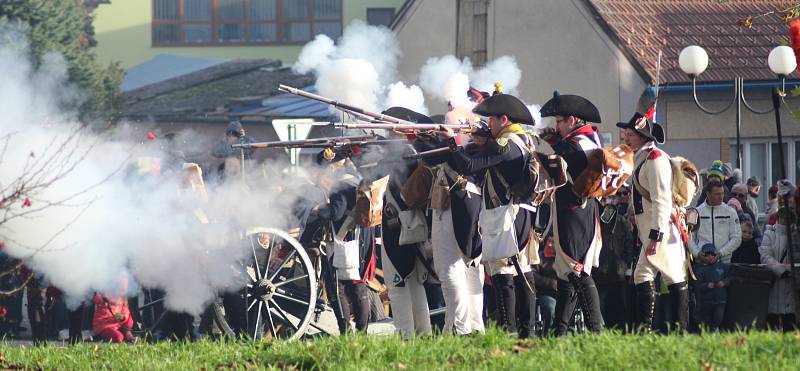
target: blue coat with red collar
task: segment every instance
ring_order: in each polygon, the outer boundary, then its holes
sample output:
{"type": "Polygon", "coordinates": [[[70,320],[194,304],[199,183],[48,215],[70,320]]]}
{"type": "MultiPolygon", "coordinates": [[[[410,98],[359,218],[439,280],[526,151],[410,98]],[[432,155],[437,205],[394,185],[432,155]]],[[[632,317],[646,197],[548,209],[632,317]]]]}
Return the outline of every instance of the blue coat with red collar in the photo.
{"type": "Polygon", "coordinates": [[[584,261],[587,253],[595,237],[597,220],[597,203],[596,199],[583,200],[574,193],[572,179],[576,179],[587,167],[589,152],[600,149],[601,144],[595,128],[589,125],[584,125],[570,133],[562,139],[548,141],[552,147],[555,153],[563,157],[568,166],[567,171],[571,178],[566,185],[558,189],[555,196],[556,222],[558,226],[558,239],[561,250],[571,258],[579,262],[584,261]]]}

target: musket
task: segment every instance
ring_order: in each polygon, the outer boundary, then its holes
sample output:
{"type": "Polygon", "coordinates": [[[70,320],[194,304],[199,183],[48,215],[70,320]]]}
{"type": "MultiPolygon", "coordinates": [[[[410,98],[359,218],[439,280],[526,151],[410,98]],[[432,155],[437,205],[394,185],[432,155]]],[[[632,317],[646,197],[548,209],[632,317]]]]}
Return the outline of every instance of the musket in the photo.
{"type": "Polygon", "coordinates": [[[392,116],[371,112],[358,107],[343,103],[315,94],[307,92],[303,90],[292,87],[286,85],[280,84],[278,90],[310,99],[318,101],[355,114],[362,117],[367,117],[371,119],[391,123],[412,125],[416,123],[407,120],[403,120],[392,116]]]}
{"type": "Polygon", "coordinates": [[[452,151],[449,147],[443,147],[421,152],[415,152],[417,153],[403,155],[403,159],[411,159],[415,160],[420,159],[424,159],[432,156],[449,153],[452,151]]]}
{"type": "Polygon", "coordinates": [[[335,123],[334,128],[351,129],[380,129],[394,131],[404,133],[413,133],[428,132],[444,128],[448,128],[458,133],[463,134],[491,138],[492,134],[488,127],[484,126],[464,124],[413,124],[409,125],[403,124],[371,123],[335,123]]]}
{"type": "Polygon", "coordinates": [[[357,129],[380,129],[403,132],[408,131],[427,131],[438,130],[442,128],[448,128],[457,131],[465,131],[472,132],[472,126],[468,125],[454,124],[433,124],[435,123],[423,124],[418,123],[410,124],[373,123],[334,123],[334,128],[357,129]]]}
{"type": "Polygon", "coordinates": [[[402,143],[407,143],[407,139],[379,139],[375,136],[368,136],[337,137],[325,138],[319,138],[306,140],[284,141],[241,143],[232,144],[231,148],[240,148],[244,149],[251,148],[323,148],[349,146],[388,145],[402,143]]]}
{"type": "Polygon", "coordinates": [[[231,145],[232,148],[262,148],[285,147],[291,147],[299,145],[317,143],[323,143],[335,140],[341,141],[366,140],[373,140],[378,139],[378,136],[369,134],[371,135],[341,136],[343,137],[329,137],[306,139],[301,140],[283,141],[260,142],[246,143],[236,143],[231,145]]]}
{"type": "MultiPolygon", "coordinates": [[[[417,153],[403,155],[403,159],[411,159],[415,160],[419,159],[423,159],[438,155],[446,154],[451,152],[451,147],[448,146],[421,152],[415,152],[417,153]]],[[[468,150],[475,148],[478,145],[474,143],[469,143],[461,148],[468,150]]]]}
{"type": "Polygon", "coordinates": [[[336,101],[328,98],[286,85],[280,84],[278,90],[321,102],[335,107],[343,111],[348,112],[362,119],[376,122],[352,124],[335,124],[336,127],[340,127],[358,129],[382,129],[413,132],[438,130],[441,127],[447,127],[464,134],[471,134],[483,136],[491,136],[486,125],[477,125],[468,124],[450,125],[430,123],[425,123],[421,124],[384,114],[371,112],[358,107],[336,101]]]}

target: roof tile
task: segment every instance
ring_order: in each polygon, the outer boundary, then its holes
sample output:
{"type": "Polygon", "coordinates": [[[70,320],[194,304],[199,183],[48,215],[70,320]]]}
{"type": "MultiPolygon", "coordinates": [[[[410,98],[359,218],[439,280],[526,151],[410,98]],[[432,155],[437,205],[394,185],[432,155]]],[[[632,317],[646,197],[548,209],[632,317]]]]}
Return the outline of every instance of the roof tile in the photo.
{"type": "Polygon", "coordinates": [[[620,45],[638,63],[651,79],[655,81],[658,49],[662,50],[662,62],[661,81],[666,84],[689,82],[688,77],[679,69],[677,61],[680,50],[689,45],[696,44],[706,49],[709,55],[709,66],[700,79],[704,81],[727,81],[739,76],[749,79],[768,80],[776,78],[765,64],[769,51],[788,35],[788,27],[781,19],[780,14],[759,18],[751,29],[744,29],[736,25],[736,20],[793,5],[797,1],[734,0],[723,2],[716,0],[588,0],[620,41],[620,45]]]}

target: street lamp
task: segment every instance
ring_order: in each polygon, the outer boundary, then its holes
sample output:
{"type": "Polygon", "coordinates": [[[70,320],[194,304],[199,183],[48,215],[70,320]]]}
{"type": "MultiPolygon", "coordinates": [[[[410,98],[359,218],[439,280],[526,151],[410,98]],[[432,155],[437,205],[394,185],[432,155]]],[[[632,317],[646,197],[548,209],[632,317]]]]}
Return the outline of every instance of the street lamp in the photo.
{"type": "MultiPolygon", "coordinates": [[[[696,78],[705,71],[709,62],[708,53],[701,47],[694,44],[683,49],[679,56],[679,65],[682,71],[692,79],[692,93],[694,101],[698,108],[707,114],[714,115],[726,112],[736,102],[736,123],[737,169],[742,167],[742,150],[740,134],[741,120],[741,109],[742,105],[755,114],[767,114],[774,111],[775,107],[765,111],[761,111],[754,108],[747,102],[744,93],[744,78],[735,76],[734,83],[734,98],[723,108],[716,111],[708,109],[699,102],[696,89],[696,78]]],[[[776,74],[781,81],[781,93],[785,91],[784,86],[786,76],[797,68],[797,64],[794,56],[794,52],[789,46],[778,46],[771,51],[768,57],[767,63],[771,71],[776,74]]],[[[783,150],[779,123],[776,123],[778,127],[779,147],[781,161],[783,161],[783,150]]]]}

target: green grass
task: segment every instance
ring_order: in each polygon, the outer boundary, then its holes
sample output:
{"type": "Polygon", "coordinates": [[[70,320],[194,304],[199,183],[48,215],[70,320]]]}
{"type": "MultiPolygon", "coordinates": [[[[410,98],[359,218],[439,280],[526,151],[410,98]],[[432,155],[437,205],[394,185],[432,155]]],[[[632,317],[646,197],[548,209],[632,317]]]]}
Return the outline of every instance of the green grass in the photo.
{"type": "Polygon", "coordinates": [[[393,369],[423,370],[448,368],[474,370],[493,369],[505,370],[540,369],[565,370],[594,369],[610,370],[629,369],[707,370],[750,369],[800,370],[800,333],[785,334],[762,332],[716,334],[700,336],[636,336],[607,333],[599,335],[525,341],[513,340],[498,330],[490,330],[486,335],[471,337],[445,336],[404,341],[396,337],[373,337],[355,336],[322,338],[312,341],[254,343],[250,342],[201,341],[193,343],[165,342],[154,344],[116,345],[93,343],[69,347],[37,347],[19,348],[6,343],[0,345],[0,368],[85,369],[181,370],[186,369],[260,369],[264,368],[297,369],[374,370],[393,369]]]}

